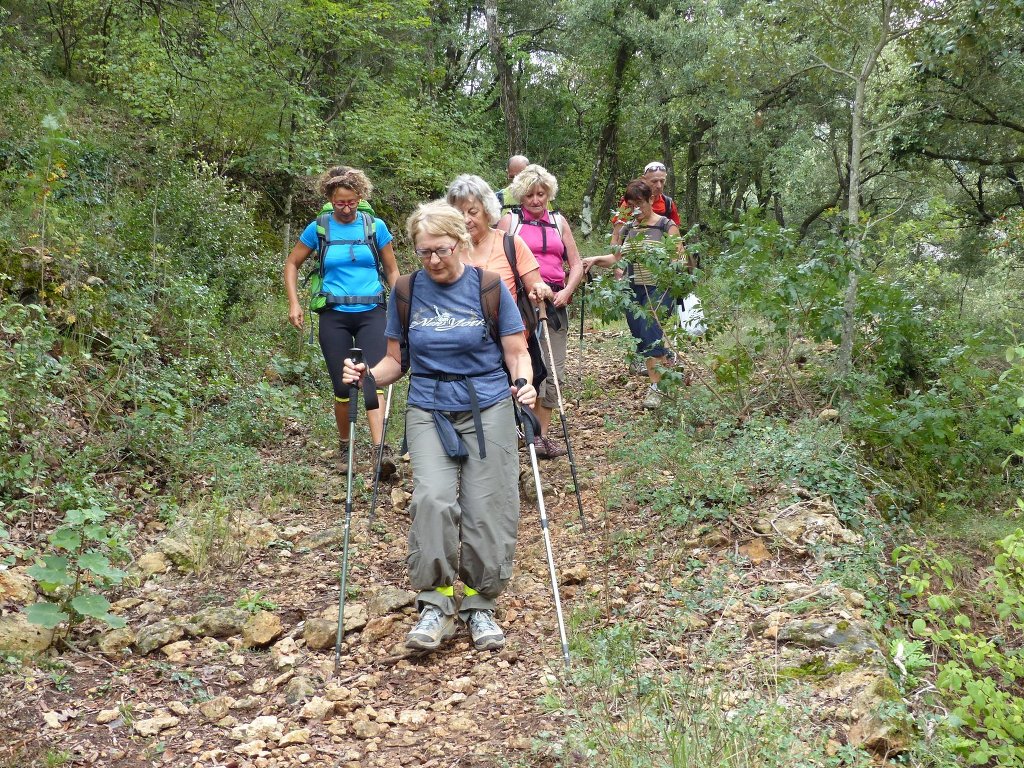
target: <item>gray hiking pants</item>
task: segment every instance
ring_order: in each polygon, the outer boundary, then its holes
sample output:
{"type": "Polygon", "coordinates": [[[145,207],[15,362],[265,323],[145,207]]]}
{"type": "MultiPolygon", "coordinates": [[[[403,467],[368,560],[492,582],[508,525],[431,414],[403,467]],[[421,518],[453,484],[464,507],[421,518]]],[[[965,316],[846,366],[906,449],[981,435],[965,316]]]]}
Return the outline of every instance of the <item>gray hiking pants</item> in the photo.
{"type": "Polygon", "coordinates": [[[461,461],[448,457],[441,444],[431,412],[410,406],[406,416],[407,439],[413,474],[413,493],[410,508],[412,519],[407,560],[412,588],[419,590],[418,608],[431,603],[450,616],[456,612],[456,600],[448,592],[457,579],[477,594],[466,594],[459,612],[464,619],[472,609],[494,609],[496,599],[511,578],[519,515],[519,464],[513,407],[510,398],[480,412],[486,445],[486,458],[481,459],[471,412],[448,414],[470,455],[461,461]]]}

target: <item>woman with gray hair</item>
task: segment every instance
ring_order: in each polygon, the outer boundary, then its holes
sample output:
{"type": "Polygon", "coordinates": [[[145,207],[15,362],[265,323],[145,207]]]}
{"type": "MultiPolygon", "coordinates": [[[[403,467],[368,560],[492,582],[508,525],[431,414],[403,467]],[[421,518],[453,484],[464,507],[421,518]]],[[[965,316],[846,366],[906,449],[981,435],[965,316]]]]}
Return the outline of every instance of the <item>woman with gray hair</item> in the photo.
{"type": "Polygon", "coordinates": [[[496,275],[466,264],[459,256],[471,243],[462,213],[442,200],[420,205],[406,223],[409,236],[423,267],[400,282],[395,294],[406,291],[404,322],[401,297],[389,303],[386,328],[387,354],[373,367],[345,359],[343,380],[353,385],[367,378],[382,387],[403,376],[401,340],[407,340],[410,379],[406,417],[406,432],[413,477],[408,563],[411,586],[418,591],[419,620],[406,637],[406,647],[431,651],[456,632],[456,615],[466,623],[476,650],[494,650],[504,645],[505,636],[493,617],[497,599],[511,577],[519,516],[517,438],[512,400],[529,407],[537,398],[522,320],[507,288],[496,275]],[[499,292],[498,314],[491,332],[481,307],[483,286],[492,286],[499,292]],[[463,597],[460,605],[455,596],[455,581],[462,580],[463,597]],[[503,362],[513,381],[526,380],[522,386],[510,386],[503,362]]]}
{"type": "MultiPolygon", "coordinates": [[[[545,332],[549,333],[553,360],[543,359],[550,376],[541,384],[535,412],[541,427],[541,433],[535,440],[537,453],[541,458],[555,458],[567,454],[567,448],[550,439],[547,434],[552,412],[558,405],[557,393],[552,376],[557,376],[560,387],[564,388],[564,374],[568,333],[568,306],[584,274],[583,264],[571,230],[565,217],[548,209],[548,204],[557,197],[558,185],[556,178],[540,165],[530,164],[516,176],[508,190],[522,207],[505,215],[497,224],[498,228],[522,238],[530,248],[540,266],[540,276],[552,293],[553,311],[549,311],[545,332]]],[[[547,345],[541,345],[546,354],[547,345]]]]}
{"type": "MultiPolygon", "coordinates": [[[[485,180],[476,175],[462,174],[449,185],[446,196],[447,202],[462,212],[472,244],[460,254],[465,263],[498,273],[509,289],[513,299],[518,301],[517,283],[511,264],[515,261],[515,269],[531,299],[538,301],[552,298],[553,294],[541,278],[538,262],[523,238],[511,235],[512,247],[508,247],[505,242],[506,234],[493,227],[500,218],[501,208],[496,195],[485,180]],[[507,255],[514,251],[514,257],[511,261],[507,255]]],[[[536,321],[531,318],[523,318],[527,328],[532,328],[536,321]]]]}

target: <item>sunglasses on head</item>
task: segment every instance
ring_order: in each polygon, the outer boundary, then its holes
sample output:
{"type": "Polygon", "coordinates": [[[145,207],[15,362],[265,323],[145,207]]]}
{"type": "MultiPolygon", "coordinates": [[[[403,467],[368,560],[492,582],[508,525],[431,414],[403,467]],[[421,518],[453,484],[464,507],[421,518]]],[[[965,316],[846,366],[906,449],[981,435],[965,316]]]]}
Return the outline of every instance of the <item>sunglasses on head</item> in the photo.
{"type": "Polygon", "coordinates": [[[662,171],[667,171],[666,167],[663,163],[657,162],[652,162],[647,165],[644,170],[644,173],[662,171]]]}

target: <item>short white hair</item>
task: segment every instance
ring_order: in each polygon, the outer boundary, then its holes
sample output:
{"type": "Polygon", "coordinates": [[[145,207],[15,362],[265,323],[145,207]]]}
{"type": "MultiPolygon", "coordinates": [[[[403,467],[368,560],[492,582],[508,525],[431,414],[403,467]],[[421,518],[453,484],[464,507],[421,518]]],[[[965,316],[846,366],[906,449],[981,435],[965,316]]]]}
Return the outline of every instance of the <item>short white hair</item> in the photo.
{"type": "Polygon", "coordinates": [[[457,177],[448,187],[446,194],[446,199],[449,204],[456,206],[467,202],[476,201],[480,203],[486,211],[489,224],[493,227],[501,217],[501,208],[495,193],[486,181],[477,175],[464,174],[457,177]]]}

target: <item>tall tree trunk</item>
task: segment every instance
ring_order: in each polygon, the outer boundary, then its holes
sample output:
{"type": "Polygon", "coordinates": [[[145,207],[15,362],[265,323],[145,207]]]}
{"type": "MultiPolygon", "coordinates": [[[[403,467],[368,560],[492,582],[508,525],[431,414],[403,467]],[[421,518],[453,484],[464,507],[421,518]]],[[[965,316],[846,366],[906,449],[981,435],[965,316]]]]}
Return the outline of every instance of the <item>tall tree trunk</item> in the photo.
{"type": "Polygon", "coordinates": [[[839,374],[846,377],[852,370],[852,359],[855,331],[855,314],[863,240],[860,228],[861,163],[864,134],[864,119],[866,87],[881,54],[892,38],[891,24],[894,0],[882,0],[879,34],[875,47],[870,51],[855,78],[855,93],[852,107],[849,166],[849,183],[847,209],[847,231],[846,240],[851,262],[843,304],[841,336],[839,351],[839,374]]]}
{"type": "Polygon", "coordinates": [[[687,153],[686,180],[683,203],[685,220],[688,229],[697,223],[699,216],[699,172],[701,157],[701,145],[703,133],[695,128],[689,135],[687,146],[687,153]]]}
{"type": "MultiPolygon", "coordinates": [[[[617,138],[618,126],[621,109],[621,92],[625,73],[630,57],[630,51],[625,42],[621,40],[616,52],[606,118],[601,132],[593,169],[585,191],[585,197],[593,200],[603,173],[607,169],[609,173],[609,183],[614,185],[615,169],[613,162],[617,165],[617,138]]],[[[597,222],[605,221],[612,204],[608,203],[604,208],[597,222]]],[[[607,198],[607,184],[604,196],[607,198]]]]}
{"type": "Polygon", "coordinates": [[[524,130],[520,114],[518,94],[514,73],[508,57],[498,24],[497,0],[486,0],[485,15],[489,47],[499,79],[500,91],[500,102],[506,123],[509,155],[526,152],[524,130]]]}

